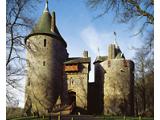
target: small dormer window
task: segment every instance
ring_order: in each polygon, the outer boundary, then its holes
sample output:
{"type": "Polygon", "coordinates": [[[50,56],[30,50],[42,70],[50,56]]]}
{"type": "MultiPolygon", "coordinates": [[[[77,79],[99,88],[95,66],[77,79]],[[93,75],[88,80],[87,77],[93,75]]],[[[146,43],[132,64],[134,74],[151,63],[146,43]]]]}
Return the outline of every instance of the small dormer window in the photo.
{"type": "Polygon", "coordinates": [[[46,39],[44,39],[44,47],[46,47],[46,39]]]}

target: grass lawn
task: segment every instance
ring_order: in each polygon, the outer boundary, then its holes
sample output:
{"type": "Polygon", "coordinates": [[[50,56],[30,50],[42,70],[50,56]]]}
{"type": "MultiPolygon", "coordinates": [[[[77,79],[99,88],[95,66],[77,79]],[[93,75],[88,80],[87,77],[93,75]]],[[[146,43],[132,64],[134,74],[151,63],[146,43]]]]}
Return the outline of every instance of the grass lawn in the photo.
{"type": "MultiPolygon", "coordinates": [[[[51,120],[154,120],[154,118],[152,117],[129,117],[115,116],[86,116],[84,115],[80,116],[76,115],[78,116],[66,116],[58,118],[59,117],[51,117],[51,120]]],[[[33,117],[33,116],[31,117],[23,117],[19,118],[7,119],[10,120],[50,120],[49,117],[40,117],[42,118],[38,117],[33,117]]]]}

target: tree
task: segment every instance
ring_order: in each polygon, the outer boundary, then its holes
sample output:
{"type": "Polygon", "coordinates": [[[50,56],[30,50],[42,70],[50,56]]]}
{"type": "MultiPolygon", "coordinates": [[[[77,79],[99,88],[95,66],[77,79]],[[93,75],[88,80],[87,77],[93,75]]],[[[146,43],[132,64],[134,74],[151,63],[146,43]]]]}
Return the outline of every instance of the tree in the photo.
{"type": "Polygon", "coordinates": [[[118,22],[125,23],[129,23],[135,24],[139,22],[140,24],[141,22],[141,26],[139,32],[140,33],[141,33],[147,29],[149,27],[153,27],[154,21],[154,14],[153,16],[154,8],[153,10],[154,5],[154,1],[152,0],[88,0],[87,3],[88,7],[92,9],[100,10],[100,14],[96,17],[100,17],[112,11],[114,14],[115,12],[115,17],[118,22]]]}
{"type": "Polygon", "coordinates": [[[149,48],[151,47],[143,46],[141,47],[143,48],[137,49],[135,57],[136,72],[135,75],[136,75],[135,82],[136,83],[135,88],[136,91],[135,92],[136,111],[137,114],[140,113],[144,115],[152,115],[153,117],[154,103],[154,71],[153,64],[154,66],[153,59],[153,54],[152,49],[149,48]],[[145,113],[148,112],[150,113],[145,113]]]}
{"type": "Polygon", "coordinates": [[[25,54],[24,55],[25,51],[26,48],[24,42],[24,40],[25,36],[29,33],[26,31],[29,31],[34,23],[35,19],[33,16],[33,14],[30,14],[35,8],[36,3],[38,3],[42,0],[7,0],[6,3],[6,9],[7,7],[6,14],[6,47],[7,51],[6,56],[6,91],[7,105],[11,105],[15,106],[15,103],[18,104],[17,101],[15,90],[22,91],[20,82],[24,77],[26,72],[25,67],[25,61],[26,63],[25,54]]]}
{"type": "Polygon", "coordinates": [[[145,112],[148,108],[153,114],[153,103],[154,99],[152,92],[153,94],[154,73],[153,63],[154,57],[154,51],[153,47],[154,40],[153,42],[154,36],[153,26],[154,24],[154,1],[152,0],[87,0],[87,6],[93,10],[98,11],[98,15],[97,18],[98,18],[105,15],[110,12],[114,14],[115,20],[120,23],[130,24],[133,27],[138,25],[139,30],[136,35],[140,35],[138,34],[144,35],[143,37],[144,41],[144,45],[140,48],[133,48],[136,52],[135,57],[136,75],[135,73],[136,78],[135,85],[136,83],[135,89],[137,94],[135,94],[137,111],[140,112],[145,112]],[[149,100],[145,100],[147,99],[150,95],[149,100]],[[142,103],[143,105],[140,104],[142,103]]]}

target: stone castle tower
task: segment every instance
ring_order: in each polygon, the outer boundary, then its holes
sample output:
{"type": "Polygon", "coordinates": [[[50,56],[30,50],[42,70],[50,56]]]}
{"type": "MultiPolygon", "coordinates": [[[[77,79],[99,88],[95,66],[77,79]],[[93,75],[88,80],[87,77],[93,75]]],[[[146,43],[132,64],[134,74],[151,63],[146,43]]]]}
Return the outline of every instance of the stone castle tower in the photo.
{"type": "Polygon", "coordinates": [[[133,92],[134,86],[134,63],[130,60],[126,60],[117,43],[115,42],[114,44],[110,44],[108,50],[108,56],[98,56],[95,61],[94,63],[95,67],[95,84],[97,91],[96,89],[95,95],[97,95],[97,102],[96,106],[95,106],[99,113],[102,113],[106,115],[133,115],[134,113],[134,96],[133,92]]]}
{"type": "Polygon", "coordinates": [[[25,112],[29,114],[33,113],[41,115],[48,115],[48,113],[61,113],[61,111],[66,112],[69,114],[76,108],[77,112],[94,114],[117,115],[134,115],[134,99],[133,95],[134,77],[134,63],[130,60],[126,60],[120,49],[120,48],[116,42],[113,44],[109,45],[108,56],[98,56],[94,62],[95,68],[95,83],[89,83],[89,76],[91,59],[88,55],[88,51],[84,51],[83,57],[70,57],[66,49],[67,45],[65,41],[60,34],[57,28],[56,24],[56,20],[55,11],[51,15],[48,9],[48,1],[46,1],[46,5],[42,15],[30,34],[25,38],[25,43],[27,47],[27,65],[28,70],[27,74],[28,80],[27,78],[25,97],[26,100],[25,105],[25,112]]]}
{"type": "Polygon", "coordinates": [[[26,37],[25,41],[27,48],[28,70],[28,78],[26,86],[26,102],[25,106],[26,112],[28,112],[32,111],[32,113],[45,114],[51,112],[57,100],[58,96],[60,96],[63,104],[67,104],[67,96],[66,91],[67,93],[66,81],[64,81],[64,76],[65,76],[63,64],[66,59],[68,58],[68,54],[66,49],[67,45],[63,38],[61,36],[56,26],[56,18],[55,13],[54,11],[51,15],[48,9],[48,1],[46,1],[46,5],[41,17],[36,25],[33,29],[31,33],[26,37]]]}

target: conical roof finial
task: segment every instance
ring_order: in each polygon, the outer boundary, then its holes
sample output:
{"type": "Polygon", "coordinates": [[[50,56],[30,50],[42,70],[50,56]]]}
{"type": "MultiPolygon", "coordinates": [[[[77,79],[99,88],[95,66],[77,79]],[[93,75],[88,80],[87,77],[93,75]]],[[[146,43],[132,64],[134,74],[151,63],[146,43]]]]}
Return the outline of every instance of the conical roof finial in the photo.
{"type": "Polygon", "coordinates": [[[48,5],[48,0],[46,0],[46,2],[44,12],[49,12],[48,5]]]}

